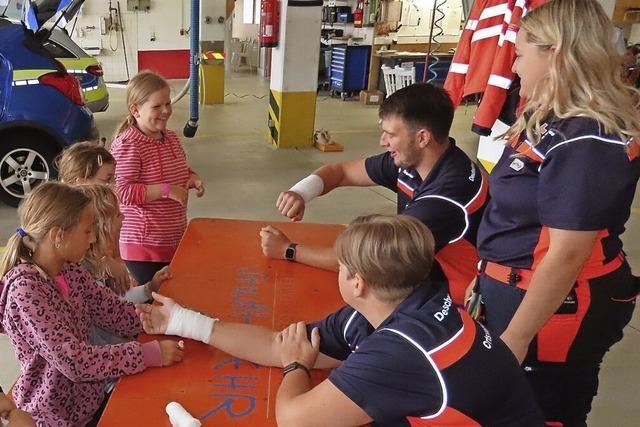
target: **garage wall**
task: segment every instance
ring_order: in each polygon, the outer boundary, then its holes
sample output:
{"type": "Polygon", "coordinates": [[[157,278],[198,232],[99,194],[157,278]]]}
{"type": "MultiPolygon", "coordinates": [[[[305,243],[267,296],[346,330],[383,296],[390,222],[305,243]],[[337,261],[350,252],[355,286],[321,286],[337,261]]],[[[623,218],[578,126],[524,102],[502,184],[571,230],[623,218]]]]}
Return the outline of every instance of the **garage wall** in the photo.
{"type": "MultiPolygon", "coordinates": [[[[151,1],[151,9],[147,11],[132,12],[126,11],[127,0],[119,0],[124,30],[124,42],[126,49],[130,75],[134,75],[140,69],[150,68],[159,72],[168,78],[184,78],[188,76],[188,61],[189,37],[186,32],[189,28],[190,4],[189,0],[171,0],[151,1]]],[[[100,49],[96,56],[103,65],[106,81],[123,81],[127,78],[122,37],[123,33],[105,28],[104,18],[109,16],[109,2],[105,0],[87,0],[84,5],[73,30],[72,38],[80,45],[91,52],[91,47],[100,49]]],[[[66,27],[70,32],[74,25],[73,21],[66,27]]],[[[112,6],[117,7],[118,1],[112,1],[112,6]]]]}

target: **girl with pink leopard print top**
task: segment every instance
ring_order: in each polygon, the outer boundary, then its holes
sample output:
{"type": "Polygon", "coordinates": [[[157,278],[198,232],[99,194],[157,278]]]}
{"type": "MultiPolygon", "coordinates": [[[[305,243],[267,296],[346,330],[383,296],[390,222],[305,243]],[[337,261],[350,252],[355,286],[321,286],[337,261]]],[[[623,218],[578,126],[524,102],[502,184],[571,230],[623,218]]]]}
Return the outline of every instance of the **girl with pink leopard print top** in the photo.
{"type": "Polygon", "coordinates": [[[182,360],[183,353],[175,341],[154,341],[144,344],[134,341],[116,345],[94,346],[88,344],[91,325],[95,324],[120,335],[135,336],[143,329],[135,313],[134,305],[123,301],[109,289],[95,284],[93,278],[79,263],[95,239],[95,215],[89,199],[79,190],[61,183],[48,182],[39,186],[26,197],[19,209],[21,225],[9,240],[0,268],[0,331],[8,334],[20,363],[21,373],[13,389],[13,395],[19,408],[29,412],[40,426],[80,427],[94,424],[99,417],[98,411],[105,398],[103,388],[105,379],[138,373],[151,366],[167,366],[182,360]]]}

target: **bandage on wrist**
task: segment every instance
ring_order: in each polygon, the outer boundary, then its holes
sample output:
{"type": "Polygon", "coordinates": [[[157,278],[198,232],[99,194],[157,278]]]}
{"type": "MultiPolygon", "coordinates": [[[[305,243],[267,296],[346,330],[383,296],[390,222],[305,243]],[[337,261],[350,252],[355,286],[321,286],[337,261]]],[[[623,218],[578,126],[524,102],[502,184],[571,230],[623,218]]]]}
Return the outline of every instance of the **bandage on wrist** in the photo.
{"type": "Polygon", "coordinates": [[[167,328],[165,332],[166,335],[175,335],[200,341],[206,344],[208,343],[215,324],[219,320],[207,316],[192,310],[187,309],[177,304],[176,303],[172,309],[167,328]]]}
{"type": "Polygon", "coordinates": [[[318,175],[312,174],[303,179],[291,187],[289,191],[295,192],[301,196],[306,203],[321,195],[324,189],[324,183],[322,179],[318,175]]]}

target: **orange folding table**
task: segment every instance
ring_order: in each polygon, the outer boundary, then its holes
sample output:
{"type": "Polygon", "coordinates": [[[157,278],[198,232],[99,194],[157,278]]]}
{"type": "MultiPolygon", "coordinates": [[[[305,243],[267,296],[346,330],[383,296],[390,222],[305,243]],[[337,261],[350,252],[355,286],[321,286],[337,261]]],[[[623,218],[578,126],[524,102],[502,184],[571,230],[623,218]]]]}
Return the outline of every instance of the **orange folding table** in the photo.
{"type": "MultiPolygon", "coordinates": [[[[195,219],[190,222],[172,263],[173,278],[162,285],[161,293],[174,299],[182,305],[224,320],[262,325],[278,331],[293,322],[321,319],[343,304],[337,285],[337,274],[282,260],[267,259],[261,252],[259,231],[267,222],[215,219],[195,219]]],[[[99,427],[134,426],[171,426],[164,407],[171,401],[177,401],[205,426],[275,426],[275,397],[282,378],[281,368],[263,367],[240,360],[202,343],[185,340],[185,358],[181,363],[165,368],[151,368],[139,374],[121,378],[114,390],[100,422],[99,427]]],[[[282,229],[292,240],[314,245],[332,245],[343,226],[299,223],[270,223],[282,229]]],[[[326,376],[326,372],[314,371],[313,382],[319,382],[326,376]]]]}

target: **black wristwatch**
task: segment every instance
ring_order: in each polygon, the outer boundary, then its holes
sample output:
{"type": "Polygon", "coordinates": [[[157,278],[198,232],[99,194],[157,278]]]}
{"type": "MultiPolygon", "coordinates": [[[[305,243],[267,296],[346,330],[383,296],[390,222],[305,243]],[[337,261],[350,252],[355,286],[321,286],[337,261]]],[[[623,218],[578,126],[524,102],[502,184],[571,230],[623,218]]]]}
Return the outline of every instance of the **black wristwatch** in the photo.
{"type": "Polygon", "coordinates": [[[311,370],[302,364],[296,361],[295,361],[283,367],[283,376],[297,369],[302,369],[310,378],[311,376],[311,370]]]}
{"type": "Polygon", "coordinates": [[[285,252],[285,259],[289,261],[295,261],[297,243],[290,243],[286,249],[285,252]]]}

